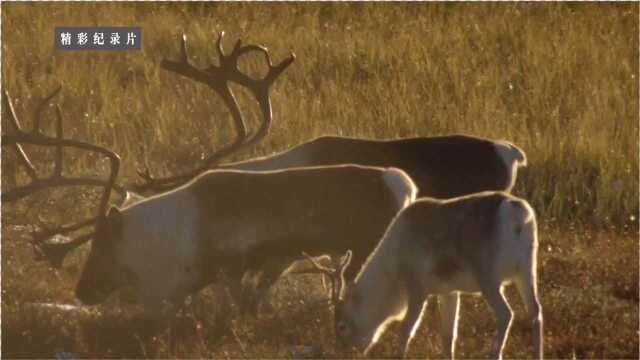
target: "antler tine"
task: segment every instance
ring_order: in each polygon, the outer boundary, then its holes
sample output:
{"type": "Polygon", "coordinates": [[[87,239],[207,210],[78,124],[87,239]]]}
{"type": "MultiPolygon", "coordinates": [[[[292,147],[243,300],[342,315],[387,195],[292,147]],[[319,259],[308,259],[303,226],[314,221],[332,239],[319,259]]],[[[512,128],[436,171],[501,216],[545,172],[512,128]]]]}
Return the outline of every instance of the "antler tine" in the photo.
{"type": "MultiPolygon", "coordinates": [[[[37,174],[35,169],[33,165],[30,161],[20,144],[16,143],[14,145],[18,158],[19,163],[24,167],[27,174],[31,179],[33,181],[37,179],[37,174]]],[[[9,94],[6,89],[3,93],[3,97],[4,107],[8,109],[10,115],[9,118],[16,132],[22,132],[21,126],[16,114],[9,94]]],[[[2,147],[5,143],[5,138],[3,134],[2,138],[2,147]]]]}
{"type": "MultiPolygon", "coordinates": [[[[321,264],[320,264],[312,257],[305,252],[302,252],[302,254],[313,266],[313,267],[317,270],[312,272],[314,273],[321,273],[326,274],[330,276],[334,276],[336,274],[336,270],[325,266],[321,264]]],[[[312,273],[309,271],[307,271],[307,273],[312,273]]]]}
{"type": "Polygon", "coordinates": [[[34,114],[33,125],[32,133],[39,133],[40,131],[41,116],[46,107],[55,96],[61,91],[62,87],[63,86],[59,86],[39,104],[34,114]]]}
{"type": "Polygon", "coordinates": [[[331,284],[331,291],[330,301],[333,305],[337,302],[340,289],[336,287],[336,281],[340,287],[340,280],[341,274],[339,269],[335,269],[323,266],[305,252],[302,252],[302,254],[313,266],[317,270],[313,271],[306,271],[306,273],[320,273],[328,276],[331,284]]]}
{"type": "Polygon", "coordinates": [[[269,87],[275,80],[295,59],[295,54],[293,53],[277,65],[273,65],[268,48],[261,45],[250,44],[242,46],[242,40],[238,38],[230,55],[225,55],[222,45],[222,40],[225,32],[221,32],[217,41],[217,46],[220,57],[231,68],[236,70],[236,72],[231,73],[237,77],[228,79],[248,87],[255,86],[258,84],[269,87]],[[263,54],[267,63],[269,70],[268,74],[262,79],[253,79],[237,71],[237,64],[239,57],[252,51],[256,51],[263,54]]]}
{"type": "Polygon", "coordinates": [[[251,44],[243,46],[241,44],[241,40],[237,41],[230,55],[224,56],[222,51],[221,42],[224,32],[222,32],[218,40],[219,52],[221,56],[221,67],[224,67],[229,76],[228,80],[243,86],[249,89],[259,103],[261,112],[263,116],[263,121],[258,129],[253,136],[245,141],[243,147],[258,142],[267,135],[272,121],[272,108],[269,93],[270,88],[273,83],[279,76],[295,59],[295,54],[292,53],[277,65],[273,65],[268,49],[264,46],[251,44]],[[254,79],[242,73],[238,69],[237,62],[240,56],[253,51],[263,53],[269,69],[267,75],[261,79],[254,79]]]}
{"type": "MultiPolygon", "coordinates": [[[[223,31],[221,31],[216,42],[216,47],[218,51],[218,53],[220,57],[220,61],[222,62],[222,60],[226,58],[226,56],[224,52],[224,49],[222,45],[222,41],[225,34],[225,32],[223,31]]],[[[236,43],[236,47],[240,45],[240,41],[239,39],[236,43]]]]}
{"type": "Polygon", "coordinates": [[[344,274],[346,269],[349,265],[351,263],[352,255],[353,254],[351,250],[347,250],[345,254],[341,259],[340,264],[336,270],[337,274],[338,287],[335,291],[334,296],[334,302],[337,302],[340,298],[344,289],[344,274]]]}
{"type": "MultiPolygon", "coordinates": [[[[18,159],[27,170],[32,172],[31,180],[28,184],[4,191],[0,195],[2,201],[10,202],[19,200],[31,194],[47,188],[79,185],[100,186],[104,188],[96,217],[84,221],[73,225],[58,227],[54,229],[48,229],[33,234],[33,240],[38,248],[44,246],[45,251],[40,253],[52,255],[48,258],[54,265],[61,264],[65,254],[88,240],[94,235],[91,233],[83,235],[72,241],[60,244],[44,244],[43,239],[52,235],[68,233],[93,224],[103,218],[107,208],[111,192],[115,187],[119,192],[123,189],[115,184],[116,179],[119,171],[120,159],[117,154],[103,147],[79,141],[63,138],[63,119],[60,107],[56,104],[56,137],[51,137],[43,134],[35,127],[33,132],[25,132],[21,127],[11,103],[9,94],[6,90],[4,100],[10,111],[15,130],[14,134],[2,134],[2,146],[14,146],[18,152],[18,159]],[[101,154],[110,159],[110,173],[107,181],[96,178],[76,177],[67,177],[62,174],[63,152],[63,147],[71,147],[101,154]],[[55,147],[55,167],[52,175],[45,178],[38,177],[33,166],[20,146],[25,143],[47,147],[55,147]]],[[[45,99],[46,103],[60,90],[58,88],[54,93],[45,99]]]]}
{"type": "MultiPolygon", "coordinates": [[[[19,159],[33,175],[31,183],[2,193],[1,200],[9,202],[19,200],[32,193],[48,187],[73,186],[77,185],[106,186],[109,192],[115,184],[115,178],[119,169],[120,159],[118,155],[111,151],[99,146],[79,141],[62,138],[62,119],[61,110],[57,109],[58,122],[57,127],[57,136],[54,138],[38,133],[28,133],[21,129],[20,124],[11,103],[9,94],[5,90],[5,104],[9,107],[16,132],[13,134],[3,134],[1,146],[13,146],[19,149],[19,159]],[[51,176],[43,179],[38,177],[34,167],[21,147],[21,143],[26,143],[48,147],[56,147],[59,152],[64,147],[71,147],[99,153],[104,155],[111,160],[111,173],[108,181],[90,178],[65,177],[55,173],[51,176]]],[[[101,210],[107,210],[103,200],[101,210]]],[[[55,162],[62,162],[59,158],[55,162]]]]}
{"type": "MultiPolygon", "coordinates": [[[[82,185],[97,186],[103,186],[113,188],[112,177],[106,181],[93,178],[71,177],[59,176],[55,174],[54,175],[43,179],[37,177],[27,185],[6,191],[1,193],[1,200],[8,202],[17,201],[33,193],[49,187],[61,187],[82,185]]],[[[20,143],[28,143],[48,147],[72,147],[100,153],[110,158],[112,171],[118,169],[120,160],[118,155],[104,148],[94,145],[73,140],[52,138],[47,136],[24,133],[20,133],[13,135],[2,135],[2,146],[17,145],[20,143]]],[[[101,208],[107,208],[103,200],[101,208]]]]}
{"type": "Polygon", "coordinates": [[[188,57],[187,42],[187,38],[186,34],[182,34],[180,47],[181,47],[180,61],[175,61],[164,59],[161,62],[161,67],[167,70],[208,85],[208,81],[206,80],[208,76],[206,72],[195,67],[191,63],[188,57]]]}

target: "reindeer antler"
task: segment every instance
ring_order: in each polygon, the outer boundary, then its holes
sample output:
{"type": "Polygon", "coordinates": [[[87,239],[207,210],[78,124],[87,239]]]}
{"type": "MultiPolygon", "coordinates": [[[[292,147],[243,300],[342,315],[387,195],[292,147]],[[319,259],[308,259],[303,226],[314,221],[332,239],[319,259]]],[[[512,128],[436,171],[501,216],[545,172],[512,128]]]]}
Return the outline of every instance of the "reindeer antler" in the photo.
{"type": "Polygon", "coordinates": [[[0,199],[5,202],[11,202],[20,200],[29,195],[47,188],[84,185],[105,187],[104,189],[96,217],[71,225],[61,226],[32,233],[34,243],[41,257],[49,260],[54,267],[61,267],[64,256],[71,250],[91,239],[94,233],[88,233],[68,242],[56,244],[50,244],[43,242],[55,234],[66,234],[94,224],[105,215],[111,192],[115,188],[120,192],[125,191],[116,186],[115,182],[119,171],[120,159],[116,153],[99,146],[79,141],[63,138],[62,116],[60,107],[56,104],[56,137],[51,137],[43,134],[40,129],[41,115],[45,107],[60,91],[60,86],[51,94],[45,98],[36,110],[32,131],[28,132],[23,130],[16,114],[8,90],[3,93],[3,104],[7,108],[13,132],[9,134],[2,134],[1,141],[1,147],[9,146],[15,149],[19,163],[25,170],[30,179],[28,184],[1,192],[0,199]],[[68,177],[63,174],[63,153],[65,147],[80,149],[98,153],[110,159],[110,174],[107,180],[83,177],[68,177]],[[45,178],[39,177],[34,166],[21,145],[28,144],[49,147],[55,147],[55,161],[53,174],[45,178]]]}
{"type": "Polygon", "coordinates": [[[206,69],[202,70],[192,65],[189,59],[187,47],[187,39],[184,33],[181,39],[181,57],[179,61],[163,60],[161,66],[167,70],[207,85],[222,97],[225,104],[229,109],[233,118],[236,137],[232,142],[209,156],[197,167],[191,171],[184,174],[165,178],[152,178],[148,167],[138,173],[145,183],[133,187],[138,191],[159,191],[174,187],[185,182],[214,165],[224,158],[243,147],[256,143],[267,135],[272,119],[272,110],[269,92],[270,87],[281,74],[295,59],[295,54],[292,54],[277,65],[273,65],[267,48],[257,45],[242,45],[239,39],[230,54],[226,55],[221,43],[225,32],[221,32],[217,41],[217,49],[219,57],[219,66],[212,65],[206,69]],[[259,103],[263,119],[261,126],[252,137],[247,137],[247,132],[243,117],[233,93],[229,86],[230,82],[246,87],[254,96],[259,103]],[[254,79],[240,72],[238,68],[238,59],[242,55],[254,51],[264,53],[269,69],[267,75],[261,79],[254,79]]]}
{"type": "Polygon", "coordinates": [[[342,258],[340,264],[337,268],[332,268],[321,265],[312,257],[305,252],[301,253],[313,266],[315,270],[304,271],[307,273],[318,273],[326,275],[329,277],[331,284],[331,292],[330,303],[335,304],[338,302],[343,285],[343,273],[345,269],[349,264],[351,260],[352,254],[351,250],[348,250],[342,258]]]}

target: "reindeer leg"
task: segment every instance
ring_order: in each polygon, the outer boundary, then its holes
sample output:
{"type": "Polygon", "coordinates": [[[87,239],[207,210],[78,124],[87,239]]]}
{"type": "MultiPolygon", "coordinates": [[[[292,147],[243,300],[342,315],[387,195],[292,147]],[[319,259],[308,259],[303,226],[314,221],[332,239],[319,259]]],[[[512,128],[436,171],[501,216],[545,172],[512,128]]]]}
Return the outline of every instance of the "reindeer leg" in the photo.
{"type": "Polygon", "coordinates": [[[410,291],[408,302],[408,308],[401,326],[401,335],[402,357],[406,359],[409,349],[410,343],[421,321],[423,313],[427,303],[423,294],[418,291],[410,291]]]}
{"type": "Polygon", "coordinates": [[[539,302],[535,280],[535,270],[531,271],[531,266],[522,275],[514,281],[517,288],[526,307],[528,315],[531,320],[533,344],[534,351],[536,359],[543,359],[543,319],[541,306],[539,302]]]}
{"type": "Polygon", "coordinates": [[[512,320],[512,311],[507,302],[502,291],[501,283],[494,281],[481,282],[480,284],[484,297],[493,311],[496,317],[497,332],[495,341],[492,350],[491,357],[495,359],[502,359],[502,352],[504,348],[512,320]]]}
{"type": "Polygon", "coordinates": [[[459,293],[452,293],[438,296],[439,309],[441,321],[441,333],[443,353],[445,357],[453,359],[455,355],[455,344],[457,336],[457,326],[459,310],[459,293]]]}

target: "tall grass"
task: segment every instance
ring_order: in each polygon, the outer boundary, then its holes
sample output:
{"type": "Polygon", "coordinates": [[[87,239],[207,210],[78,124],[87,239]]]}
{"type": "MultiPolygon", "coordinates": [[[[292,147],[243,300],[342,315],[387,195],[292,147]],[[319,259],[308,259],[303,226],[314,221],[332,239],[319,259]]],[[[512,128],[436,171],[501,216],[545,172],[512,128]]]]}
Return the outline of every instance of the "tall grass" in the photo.
{"type": "MultiPolygon", "coordinates": [[[[188,4],[6,3],[2,5],[3,34],[2,84],[18,99],[17,112],[28,115],[40,99],[58,84],[65,86],[61,98],[70,136],[93,141],[118,151],[124,157],[124,178],[134,180],[135,168],[146,162],[159,172],[173,172],[189,167],[207,152],[232,138],[228,113],[211,90],[159,69],[160,59],[178,57],[178,34],[187,33],[193,61],[203,66],[215,61],[213,42],[219,31],[227,31],[227,50],[235,38],[268,45],[277,60],[294,50],[298,59],[273,86],[274,124],[268,139],[235,159],[280,151],[321,134],[384,138],[464,133],[511,140],[526,150],[531,166],[521,173],[516,192],[531,200],[543,220],[618,226],[635,222],[638,214],[638,4],[547,4],[231,4],[197,3],[188,4]],[[55,52],[52,41],[54,25],[135,26],[143,27],[143,51],[123,53],[55,52]]],[[[242,65],[255,73],[265,72],[258,59],[250,58],[242,65]]],[[[257,119],[252,99],[245,96],[242,100],[244,112],[257,119]]]]}

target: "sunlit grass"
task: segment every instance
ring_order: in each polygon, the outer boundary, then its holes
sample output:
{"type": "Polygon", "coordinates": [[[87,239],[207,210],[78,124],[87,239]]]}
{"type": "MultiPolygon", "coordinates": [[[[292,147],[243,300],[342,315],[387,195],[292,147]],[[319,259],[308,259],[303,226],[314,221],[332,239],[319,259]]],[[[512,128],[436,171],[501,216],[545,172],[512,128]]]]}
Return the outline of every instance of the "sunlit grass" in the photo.
{"type": "MultiPolygon", "coordinates": [[[[157,175],[187,170],[205,154],[231,140],[233,134],[227,109],[210,89],[161,70],[160,60],[179,56],[179,33],[187,33],[191,59],[202,68],[217,60],[213,42],[221,30],[226,32],[225,48],[229,50],[236,39],[268,46],[276,63],[293,51],[298,58],[274,84],[271,95],[275,119],[265,141],[230,158],[236,160],[273,153],[323,134],[385,138],[463,133],[511,140],[526,151],[530,165],[520,172],[515,192],[531,202],[541,222],[540,283],[546,322],[547,355],[552,358],[587,357],[638,358],[638,114],[638,4],[448,4],[200,3],[2,3],[2,87],[8,90],[27,129],[37,103],[59,84],[64,88],[57,100],[64,112],[66,136],[103,145],[118,152],[123,158],[121,183],[135,182],[137,168],[147,163],[157,175]],[[53,51],[53,26],[142,26],[143,51],[126,53],[58,52],[53,51]]],[[[310,293],[320,296],[318,282],[285,280],[273,303],[280,313],[256,320],[243,319],[221,307],[216,291],[207,292],[196,304],[195,314],[178,317],[171,326],[155,329],[115,300],[100,314],[60,314],[28,307],[31,302],[74,303],[73,290],[86,252],[76,253],[58,274],[33,261],[26,231],[11,226],[85,216],[96,207],[88,200],[58,195],[49,204],[45,195],[24,206],[2,206],[3,354],[12,357],[51,357],[64,350],[86,357],[291,357],[294,351],[311,351],[308,356],[332,356],[331,313],[327,310],[307,310],[300,302],[310,293]]],[[[465,299],[460,334],[459,357],[479,357],[487,355],[495,324],[482,300],[465,299]]],[[[429,314],[412,350],[412,356],[439,357],[439,340],[429,314]]],[[[520,316],[506,350],[507,357],[530,357],[528,328],[522,319],[522,306],[515,306],[520,316]]],[[[108,164],[70,153],[69,173],[104,173],[108,164]]],[[[24,174],[16,173],[9,150],[2,153],[2,186],[24,180],[24,174]]],[[[236,89],[251,129],[257,128],[257,107],[242,89],[236,89]]],[[[243,70],[265,72],[260,58],[249,58],[240,63],[243,70]]],[[[375,351],[380,355],[392,355],[396,339],[392,336],[375,351]]],[[[34,154],[34,160],[47,161],[44,154],[34,154]]]]}

